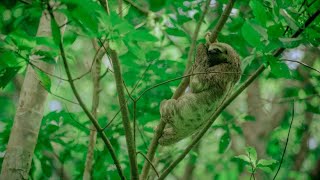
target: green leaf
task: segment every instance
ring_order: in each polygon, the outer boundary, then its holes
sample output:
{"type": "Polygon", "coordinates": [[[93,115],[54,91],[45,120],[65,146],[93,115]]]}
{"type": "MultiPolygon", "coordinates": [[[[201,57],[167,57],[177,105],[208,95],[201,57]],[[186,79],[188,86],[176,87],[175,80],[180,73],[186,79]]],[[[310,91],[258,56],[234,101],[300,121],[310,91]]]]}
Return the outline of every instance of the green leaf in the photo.
{"type": "Polygon", "coordinates": [[[131,40],[135,41],[133,40],[140,42],[157,42],[158,40],[155,36],[151,35],[148,31],[144,30],[135,30],[137,31],[133,31],[129,33],[128,33],[127,37],[129,41],[131,40]]]}
{"type": "Polygon", "coordinates": [[[134,27],[128,22],[126,21],[121,20],[121,23],[114,25],[113,30],[114,30],[118,31],[120,35],[123,35],[128,33],[131,32],[135,31],[134,27]]]}
{"type": "Polygon", "coordinates": [[[291,17],[290,14],[289,15],[285,9],[280,9],[280,13],[284,18],[288,24],[290,28],[294,30],[295,31],[296,31],[300,28],[299,27],[295,21],[294,18],[291,17]]]}
{"type": "Polygon", "coordinates": [[[241,127],[236,125],[237,124],[232,123],[232,129],[236,131],[238,134],[243,135],[243,132],[241,127]]]}
{"type": "Polygon", "coordinates": [[[260,1],[256,0],[251,0],[249,4],[252,10],[255,17],[260,24],[265,27],[266,26],[267,18],[267,13],[263,13],[266,11],[263,5],[260,1]]]}
{"type": "Polygon", "coordinates": [[[146,60],[146,58],[145,51],[139,47],[140,46],[136,43],[129,42],[128,45],[129,48],[131,53],[135,55],[139,60],[146,60]]]}
{"type": "Polygon", "coordinates": [[[246,155],[237,155],[239,156],[235,156],[235,158],[239,159],[245,162],[245,163],[249,163],[249,165],[251,161],[250,160],[248,156],[246,155]]]}
{"type": "Polygon", "coordinates": [[[291,77],[291,73],[288,67],[284,62],[280,61],[278,61],[278,59],[272,56],[266,56],[263,58],[267,58],[267,60],[270,64],[271,69],[271,73],[277,77],[282,78],[290,79],[291,77]]]}
{"type": "Polygon", "coordinates": [[[266,167],[267,166],[268,167],[273,165],[277,163],[277,161],[273,159],[268,160],[264,159],[260,159],[257,164],[257,167],[266,167]]]}
{"type": "Polygon", "coordinates": [[[256,121],[256,118],[254,116],[248,115],[246,115],[242,118],[246,121],[256,121]]]}
{"type": "Polygon", "coordinates": [[[148,51],[146,55],[146,57],[147,59],[152,61],[156,59],[159,59],[160,55],[161,55],[159,51],[148,51]]]}
{"type": "Polygon", "coordinates": [[[66,31],[63,36],[64,36],[63,39],[64,44],[67,45],[72,45],[75,41],[77,38],[77,34],[73,32],[69,31],[66,31]]]}
{"type": "Polygon", "coordinates": [[[53,39],[55,43],[55,44],[59,46],[61,39],[60,29],[57,23],[54,18],[51,18],[51,27],[53,39]]]}
{"type": "MultiPolygon", "coordinates": [[[[101,5],[100,6],[97,2],[90,0],[80,0],[82,1],[74,0],[62,0],[63,3],[67,5],[67,9],[65,10],[58,10],[61,11],[68,16],[68,21],[73,22],[85,32],[89,37],[97,37],[99,36],[98,32],[99,28],[98,27],[102,24],[101,21],[101,16],[106,13],[105,12],[101,5]]],[[[100,33],[105,33],[106,30],[102,30],[104,31],[100,33]]],[[[109,22],[111,21],[106,21],[109,22]]]]}
{"type": "Polygon", "coordinates": [[[53,38],[54,37],[35,37],[36,42],[37,46],[45,46],[57,51],[59,48],[59,47],[55,42],[53,38]]]}
{"type": "Polygon", "coordinates": [[[16,54],[14,52],[6,50],[3,51],[5,52],[0,52],[0,68],[11,67],[17,66],[18,63],[16,54]]]}
{"type": "Polygon", "coordinates": [[[109,41],[109,45],[111,49],[116,51],[119,54],[117,55],[122,55],[128,52],[128,49],[124,42],[119,38],[115,39],[113,39],[109,41]]]}
{"type": "Polygon", "coordinates": [[[270,38],[278,38],[282,36],[283,32],[284,31],[282,26],[280,25],[282,24],[277,24],[273,25],[269,27],[268,27],[267,31],[269,39],[270,38]]]}
{"type": "Polygon", "coordinates": [[[257,167],[260,169],[265,172],[270,174],[271,173],[273,172],[271,168],[269,167],[257,167]]]}
{"type": "Polygon", "coordinates": [[[20,69],[22,67],[17,66],[15,67],[7,67],[0,70],[0,88],[4,88],[11,80],[17,73],[20,69]]]}
{"type": "Polygon", "coordinates": [[[219,153],[224,153],[229,146],[231,141],[230,133],[228,132],[227,132],[220,138],[219,147],[219,153]]]}
{"type": "Polygon", "coordinates": [[[167,28],[166,31],[169,35],[181,37],[185,37],[188,36],[184,31],[177,28],[167,28]]]}
{"type": "Polygon", "coordinates": [[[51,92],[51,80],[49,76],[47,74],[40,70],[36,68],[33,68],[38,76],[39,81],[40,81],[42,86],[49,92],[51,92]]]}
{"type": "Polygon", "coordinates": [[[42,51],[40,50],[38,51],[33,54],[38,55],[42,58],[40,58],[38,59],[46,62],[50,64],[56,64],[56,62],[54,58],[52,57],[56,55],[52,55],[51,52],[46,51],[42,51]]]}
{"type": "Polygon", "coordinates": [[[243,37],[251,46],[256,47],[260,46],[261,44],[261,40],[262,36],[252,27],[252,25],[247,22],[245,22],[242,27],[241,30],[242,35],[243,37]]]}
{"type": "Polygon", "coordinates": [[[301,37],[297,37],[299,38],[279,38],[279,39],[282,43],[283,47],[288,48],[294,48],[299,46],[303,40],[303,38],[301,37]]]}
{"type": "Polygon", "coordinates": [[[17,47],[18,45],[19,50],[28,50],[28,51],[36,46],[36,43],[35,38],[28,35],[25,32],[17,31],[10,34],[10,35],[6,37],[6,41],[11,42],[13,42],[17,47]]]}
{"type": "Polygon", "coordinates": [[[254,167],[256,167],[257,155],[255,148],[251,147],[247,147],[246,150],[247,154],[250,159],[252,164],[253,164],[254,167]]]}

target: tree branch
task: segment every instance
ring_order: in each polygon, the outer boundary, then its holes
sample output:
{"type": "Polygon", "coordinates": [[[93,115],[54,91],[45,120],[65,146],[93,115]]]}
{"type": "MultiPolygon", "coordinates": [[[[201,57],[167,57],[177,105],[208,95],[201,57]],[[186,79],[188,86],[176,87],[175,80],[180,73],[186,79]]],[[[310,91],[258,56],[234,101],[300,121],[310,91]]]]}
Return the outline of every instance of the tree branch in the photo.
{"type": "MultiPolygon", "coordinates": [[[[212,115],[208,120],[204,127],[196,136],[192,141],[190,145],[188,145],[184,152],[175,159],[164,171],[161,175],[159,179],[160,180],[165,178],[184,158],[203,136],[215,121],[216,119],[219,115],[236,97],[254,81],[266,68],[266,66],[265,65],[261,65],[256,71],[256,72],[249,77],[229,98],[225,101],[223,103],[212,115]]],[[[292,38],[294,38],[300,35],[303,31],[306,28],[311,24],[320,13],[320,10],[318,10],[305,22],[303,30],[302,28],[298,29],[296,33],[293,34],[292,38]]],[[[277,57],[286,49],[282,48],[279,48],[278,50],[274,52],[273,57],[277,57]]]]}
{"type": "Polygon", "coordinates": [[[123,126],[124,126],[127,145],[128,154],[130,163],[131,177],[131,179],[136,180],[140,179],[139,178],[138,169],[136,158],[136,152],[134,142],[131,125],[130,124],[128,108],[126,104],[126,101],[124,92],[123,81],[120,66],[119,60],[117,54],[114,50],[109,49],[108,50],[110,54],[113,67],[116,84],[116,86],[118,94],[118,98],[121,109],[122,118],[123,126]]]}
{"type": "MultiPolygon", "coordinates": [[[[117,158],[114,150],[110,142],[103,131],[98,122],[90,112],[81,98],[77,90],[73,81],[71,73],[69,68],[64,49],[62,41],[62,39],[60,39],[59,43],[59,47],[61,55],[63,62],[64,67],[67,75],[68,81],[75,96],[79,103],[79,104],[83,110],[95,127],[99,133],[102,139],[106,145],[115,164],[117,168],[118,172],[119,175],[121,179],[125,179],[125,177],[122,171],[119,160],[117,158]]],[[[54,23],[57,23],[54,17],[52,10],[49,7],[51,6],[48,6],[49,13],[54,23]]]]}
{"type": "Polygon", "coordinates": [[[134,2],[130,0],[123,0],[125,1],[134,7],[142,13],[146,15],[147,15],[152,11],[148,11],[150,10],[144,8],[141,6],[140,6],[134,2]]]}
{"type": "MultiPolygon", "coordinates": [[[[92,78],[93,84],[92,104],[92,108],[91,111],[94,117],[97,118],[99,104],[100,84],[101,63],[103,55],[94,58],[94,68],[92,73],[93,79],[92,78]]],[[[85,166],[83,175],[83,179],[85,180],[89,180],[91,179],[92,169],[94,154],[94,149],[96,142],[97,133],[93,125],[91,125],[94,130],[90,130],[89,140],[88,149],[86,157],[85,166]]],[[[102,54],[106,53],[103,49],[98,47],[99,48],[95,48],[97,52],[101,51],[105,52],[104,53],[100,53],[102,54]]],[[[93,45],[95,46],[95,41],[93,41],[93,45]]]]}
{"type": "Polygon", "coordinates": [[[219,20],[217,24],[214,29],[213,29],[209,38],[210,43],[211,42],[215,42],[217,38],[219,33],[226,22],[230,14],[234,4],[236,0],[229,0],[229,1],[224,11],[219,19],[219,20]]]}
{"type": "MultiPolygon", "coordinates": [[[[190,48],[188,52],[188,56],[187,63],[184,74],[189,74],[191,69],[192,63],[193,58],[194,60],[194,56],[197,39],[199,32],[201,26],[208,9],[209,5],[211,1],[210,0],[206,0],[206,2],[205,6],[198,23],[197,24],[194,32],[192,36],[192,40],[190,48]]],[[[179,85],[173,96],[174,99],[176,99],[182,95],[189,84],[190,78],[184,78],[180,84],[179,85]]]]}
{"type": "Polygon", "coordinates": [[[286,151],[289,139],[292,126],[294,118],[294,103],[293,101],[292,108],[292,112],[291,117],[292,115],[291,121],[288,132],[285,145],[281,158],[280,163],[275,175],[274,174],[273,180],[275,180],[280,170],[281,166],[283,162],[283,161],[286,151]]]}

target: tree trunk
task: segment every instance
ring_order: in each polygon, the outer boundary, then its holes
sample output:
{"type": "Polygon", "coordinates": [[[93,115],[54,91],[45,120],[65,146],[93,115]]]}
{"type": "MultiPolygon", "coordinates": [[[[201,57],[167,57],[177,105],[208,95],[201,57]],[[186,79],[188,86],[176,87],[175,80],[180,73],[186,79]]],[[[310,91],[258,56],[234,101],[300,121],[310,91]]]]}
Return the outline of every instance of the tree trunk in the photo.
{"type": "MultiPolygon", "coordinates": [[[[14,121],[2,167],[0,179],[6,180],[9,179],[28,179],[28,176],[31,165],[33,155],[36,144],[43,115],[43,112],[47,96],[47,92],[41,84],[33,67],[29,65],[25,77],[22,87],[14,121]]],[[[50,16],[43,12],[39,25],[37,36],[42,37],[46,36],[51,36],[50,16]]],[[[45,72],[52,73],[54,69],[54,66],[36,59],[31,62],[45,72]]],[[[61,25],[63,17],[61,16],[56,18],[61,25]]]]}

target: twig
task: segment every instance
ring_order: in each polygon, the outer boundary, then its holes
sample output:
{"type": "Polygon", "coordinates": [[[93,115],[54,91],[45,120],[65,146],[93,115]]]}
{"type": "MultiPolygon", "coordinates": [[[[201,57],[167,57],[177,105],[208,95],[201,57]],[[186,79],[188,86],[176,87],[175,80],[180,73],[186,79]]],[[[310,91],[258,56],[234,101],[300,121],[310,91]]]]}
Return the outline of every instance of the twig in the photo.
{"type": "Polygon", "coordinates": [[[190,74],[189,74],[182,76],[167,80],[154,85],[146,89],[140,93],[140,94],[136,99],[137,101],[141,99],[144,94],[153,89],[162,85],[164,85],[168,83],[176,81],[181,79],[190,77],[191,76],[202,74],[219,73],[231,74],[238,73],[240,72],[230,72],[214,71],[210,71],[208,72],[199,72],[195,73],[193,72],[190,74]]]}
{"type": "Polygon", "coordinates": [[[292,108],[292,115],[291,115],[292,117],[288,132],[287,138],[286,139],[285,148],[284,148],[280,163],[276,173],[273,179],[274,180],[275,180],[275,179],[277,176],[280,170],[281,166],[282,165],[285,154],[287,147],[289,139],[290,133],[292,126],[294,118],[294,111],[295,113],[294,108],[294,103],[293,101],[292,108]]]}
{"type": "MultiPolygon", "coordinates": [[[[125,179],[125,177],[122,171],[119,160],[117,158],[114,150],[110,142],[103,131],[102,130],[102,129],[98,123],[98,122],[90,112],[84,103],[79,94],[72,79],[72,76],[69,67],[66,57],[62,41],[61,42],[61,38],[59,42],[59,47],[61,55],[63,62],[68,79],[68,81],[75,96],[79,103],[79,104],[92,123],[93,123],[95,127],[99,133],[102,139],[106,145],[117,168],[119,175],[121,179],[125,179]]],[[[51,17],[51,20],[58,26],[53,14],[52,10],[48,3],[48,10],[51,17]]]]}
{"type": "MultiPolygon", "coordinates": [[[[165,170],[160,176],[159,180],[164,178],[172,171],[175,166],[179,164],[190,151],[198,142],[215,121],[216,119],[219,115],[236,97],[254,81],[266,68],[265,65],[261,65],[239,88],[224,102],[208,120],[203,129],[201,129],[199,133],[197,135],[187,147],[182,154],[177,157],[165,170]]],[[[308,21],[306,21],[303,29],[300,29],[292,36],[293,38],[299,36],[303,31],[305,29],[311,24],[320,13],[320,10],[317,10],[311,17],[306,20],[308,21]]],[[[279,48],[278,50],[274,52],[273,56],[276,57],[280,56],[280,55],[284,50],[284,48],[279,48]]]]}
{"type": "Polygon", "coordinates": [[[150,164],[157,176],[158,177],[159,177],[159,173],[157,171],[155,167],[152,163],[144,154],[139,151],[138,150],[137,154],[141,154],[145,159],[145,161],[146,159],[149,164],[150,162],[150,164]]]}
{"type": "Polygon", "coordinates": [[[233,6],[236,0],[229,0],[229,1],[218,22],[214,29],[213,29],[209,38],[210,43],[211,42],[215,42],[217,38],[219,33],[226,22],[231,12],[233,6]]]}
{"type": "Polygon", "coordinates": [[[29,59],[20,54],[18,51],[14,51],[14,53],[24,60],[27,64],[32,66],[32,67],[37,69],[42,72],[50,76],[58,79],[64,81],[68,81],[68,80],[53,74],[45,71],[30,61],[32,61],[31,59],[29,62],[29,59]]]}
{"type": "Polygon", "coordinates": [[[282,61],[294,62],[302,65],[306,67],[319,73],[320,73],[320,71],[312,67],[305,63],[295,60],[282,59],[282,61]]]}
{"type": "MultiPolygon", "coordinates": [[[[93,58],[92,62],[90,66],[90,69],[86,72],[79,76],[73,79],[73,81],[79,80],[80,79],[89,74],[92,70],[93,66],[97,59],[101,59],[105,53],[104,49],[100,47],[99,48],[96,52],[94,56],[94,60],[93,58]]],[[[104,43],[106,42],[101,42],[104,43]]]]}
{"type": "MultiPolygon", "coordinates": [[[[210,0],[206,0],[206,2],[205,6],[198,23],[197,24],[196,28],[192,36],[192,40],[190,48],[188,54],[187,64],[185,70],[184,74],[189,74],[191,71],[192,61],[194,56],[197,39],[199,32],[201,26],[208,9],[209,5],[211,1],[210,0]]],[[[174,99],[176,99],[181,96],[184,92],[189,83],[190,79],[188,78],[186,78],[182,80],[182,81],[179,85],[173,96],[174,99]]]]}
{"type": "Polygon", "coordinates": [[[118,14],[120,17],[121,19],[123,16],[122,4],[122,0],[118,0],[118,14]]]}
{"type": "MultiPolygon", "coordinates": [[[[132,94],[136,89],[140,83],[141,81],[144,77],[146,73],[151,66],[155,60],[155,59],[153,60],[149,63],[147,67],[141,76],[141,77],[135,84],[133,88],[130,93],[128,93],[129,96],[133,95],[132,94]]],[[[107,128],[114,120],[120,112],[122,107],[120,105],[120,109],[118,111],[109,122],[103,129],[103,130],[107,128]]],[[[128,99],[127,100],[128,102],[128,99]]]]}
{"type": "Polygon", "coordinates": [[[263,100],[267,102],[265,103],[278,104],[285,103],[293,101],[297,102],[298,101],[306,101],[311,99],[315,97],[316,97],[320,98],[320,94],[314,94],[301,98],[297,97],[299,96],[287,97],[289,98],[284,98],[277,100],[272,100],[261,98],[263,100]]]}
{"type": "MultiPolygon", "coordinates": [[[[54,96],[61,99],[73,104],[79,105],[79,104],[71,100],[65,98],[61,96],[51,92],[47,92],[54,96]]],[[[41,86],[42,86],[42,85],[41,84],[41,86]]]]}
{"type": "Polygon", "coordinates": [[[64,109],[66,109],[68,115],[71,119],[73,121],[81,127],[86,130],[91,131],[96,131],[96,129],[93,129],[89,128],[82,124],[73,117],[70,112],[66,104],[64,103],[63,102],[64,106],[64,109]]]}
{"type": "MultiPolygon", "coordinates": [[[[104,52],[101,56],[97,57],[95,55],[94,64],[94,68],[92,72],[93,89],[92,100],[92,105],[91,112],[96,119],[97,119],[98,115],[99,100],[100,88],[100,81],[101,65],[102,59],[104,52]]],[[[94,129],[90,131],[88,147],[86,158],[84,171],[83,176],[83,180],[87,180],[91,179],[92,170],[94,154],[94,148],[96,143],[97,133],[94,129]]],[[[97,44],[95,39],[94,41],[93,39],[93,43],[94,47],[97,44]]],[[[103,48],[97,48],[96,47],[97,51],[99,51],[103,48]]],[[[94,128],[93,124],[92,126],[91,124],[92,128],[94,128]]]]}
{"type": "Polygon", "coordinates": [[[143,8],[143,7],[138,5],[134,2],[130,0],[123,0],[125,1],[134,7],[142,13],[146,15],[147,15],[151,12],[147,9],[143,8]]]}
{"type": "Polygon", "coordinates": [[[252,170],[251,174],[250,179],[251,180],[252,176],[253,178],[253,180],[255,180],[255,174],[254,176],[255,170],[254,165],[251,159],[251,156],[249,151],[249,157],[248,155],[250,162],[251,170],[252,170]]]}

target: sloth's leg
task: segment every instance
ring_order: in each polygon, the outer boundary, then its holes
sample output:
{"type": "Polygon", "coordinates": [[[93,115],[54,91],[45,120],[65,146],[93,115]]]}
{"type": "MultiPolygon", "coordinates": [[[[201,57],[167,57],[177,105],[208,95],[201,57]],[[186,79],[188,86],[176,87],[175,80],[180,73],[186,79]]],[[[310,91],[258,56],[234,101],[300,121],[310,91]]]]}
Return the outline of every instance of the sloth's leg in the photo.
{"type": "Polygon", "coordinates": [[[183,137],[175,131],[175,129],[171,127],[169,128],[165,128],[161,137],[159,140],[159,144],[163,146],[166,146],[174,144],[183,139],[183,137]]]}
{"type": "Polygon", "coordinates": [[[159,144],[163,146],[165,146],[173,144],[177,141],[175,141],[176,137],[175,139],[176,135],[176,131],[173,131],[175,130],[171,127],[169,128],[165,128],[161,137],[159,140],[159,144]]]}
{"type": "Polygon", "coordinates": [[[170,119],[174,116],[175,112],[175,108],[176,100],[174,99],[171,99],[167,100],[163,100],[160,104],[160,113],[162,118],[165,119],[170,119]]]}

